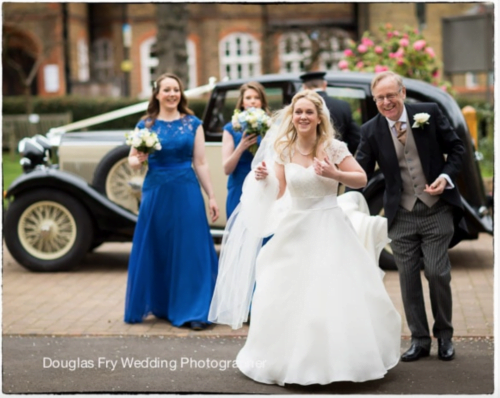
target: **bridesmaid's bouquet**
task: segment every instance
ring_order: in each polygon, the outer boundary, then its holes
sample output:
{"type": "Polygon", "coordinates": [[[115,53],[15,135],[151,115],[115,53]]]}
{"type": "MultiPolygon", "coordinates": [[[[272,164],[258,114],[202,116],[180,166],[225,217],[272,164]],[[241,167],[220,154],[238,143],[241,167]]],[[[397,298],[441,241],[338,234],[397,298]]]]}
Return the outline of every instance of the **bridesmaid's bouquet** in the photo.
{"type": "MultiPolygon", "coordinates": [[[[150,154],[157,150],[161,150],[161,145],[158,138],[157,134],[153,132],[146,128],[141,129],[137,128],[133,131],[125,134],[126,140],[126,144],[137,149],[137,150],[141,152],[150,154]]],[[[147,164],[147,161],[144,163],[147,164]]]]}
{"type": "MultiPolygon", "coordinates": [[[[250,108],[244,111],[236,109],[232,117],[232,126],[235,131],[245,131],[249,134],[255,134],[259,135],[263,138],[271,126],[272,122],[270,116],[263,110],[259,108],[250,108]]],[[[257,152],[258,144],[254,144],[247,149],[254,155],[257,152]]]]}

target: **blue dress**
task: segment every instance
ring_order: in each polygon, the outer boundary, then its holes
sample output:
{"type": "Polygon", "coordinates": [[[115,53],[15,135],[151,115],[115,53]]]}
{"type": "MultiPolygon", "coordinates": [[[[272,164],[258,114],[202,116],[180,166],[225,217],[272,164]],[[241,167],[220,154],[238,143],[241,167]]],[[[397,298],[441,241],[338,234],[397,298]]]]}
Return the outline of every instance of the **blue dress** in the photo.
{"type": "MultiPolygon", "coordinates": [[[[251,170],[251,165],[253,158],[251,151],[245,150],[240,158],[234,171],[229,176],[227,184],[226,214],[228,219],[240,201],[243,183],[246,177],[251,170]]],[[[228,131],[234,139],[234,149],[238,146],[242,138],[243,132],[241,131],[234,131],[231,123],[229,123],[224,126],[224,130],[228,131]]],[[[260,137],[258,137],[258,141],[260,144],[260,137]]]]}
{"type": "MultiPolygon", "coordinates": [[[[171,122],[156,120],[150,129],[158,134],[162,149],[151,154],[148,160],[148,169],[142,189],[142,199],[129,262],[124,321],[128,323],[138,323],[150,314],[168,320],[176,327],[192,321],[207,322],[208,312],[217,276],[218,262],[206,215],[204,202],[196,175],[192,167],[193,152],[196,130],[202,122],[194,116],[187,115],[182,118],[171,122]]],[[[141,128],[145,126],[144,121],[140,121],[136,127],[141,128]]]]}

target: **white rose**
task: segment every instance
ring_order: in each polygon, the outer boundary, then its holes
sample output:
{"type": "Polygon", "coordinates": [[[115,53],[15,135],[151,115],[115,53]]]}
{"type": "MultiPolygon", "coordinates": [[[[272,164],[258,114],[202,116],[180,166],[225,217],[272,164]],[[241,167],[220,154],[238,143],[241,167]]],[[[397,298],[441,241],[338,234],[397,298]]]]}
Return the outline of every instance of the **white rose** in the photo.
{"type": "Polygon", "coordinates": [[[159,142],[155,144],[154,149],[157,150],[161,150],[161,148],[162,148],[160,143],[159,142]]]}
{"type": "Polygon", "coordinates": [[[417,113],[419,114],[415,114],[413,118],[415,122],[414,123],[412,126],[413,128],[417,128],[423,126],[424,124],[428,124],[428,120],[430,119],[430,115],[427,113],[417,113]]]}
{"type": "Polygon", "coordinates": [[[140,137],[136,136],[134,138],[133,136],[132,142],[132,146],[137,148],[137,147],[141,146],[142,142],[142,139],[140,137]]]}
{"type": "Polygon", "coordinates": [[[232,125],[235,130],[237,130],[241,129],[241,125],[238,118],[238,115],[234,115],[232,118],[232,125]]]}
{"type": "Polygon", "coordinates": [[[146,137],[145,142],[146,146],[150,148],[154,146],[156,142],[155,138],[150,135],[151,136],[146,137]]]}

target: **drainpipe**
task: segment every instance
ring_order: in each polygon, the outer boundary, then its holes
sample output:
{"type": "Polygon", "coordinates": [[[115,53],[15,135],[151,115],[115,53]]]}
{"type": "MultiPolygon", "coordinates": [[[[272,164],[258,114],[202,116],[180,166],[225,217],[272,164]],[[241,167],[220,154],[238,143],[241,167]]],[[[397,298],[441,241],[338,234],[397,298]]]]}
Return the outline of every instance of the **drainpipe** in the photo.
{"type": "Polygon", "coordinates": [[[62,23],[63,27],[62,31],[63,37],[63,45],[64,67],[64,74],[66,85],[66,94],[71,94],[72,90],[71,78],[70,69],[70,64],[69,53],[70,55],[69,46],[70,48],[68,29],[68,3],[62,3],[62,23]]]}

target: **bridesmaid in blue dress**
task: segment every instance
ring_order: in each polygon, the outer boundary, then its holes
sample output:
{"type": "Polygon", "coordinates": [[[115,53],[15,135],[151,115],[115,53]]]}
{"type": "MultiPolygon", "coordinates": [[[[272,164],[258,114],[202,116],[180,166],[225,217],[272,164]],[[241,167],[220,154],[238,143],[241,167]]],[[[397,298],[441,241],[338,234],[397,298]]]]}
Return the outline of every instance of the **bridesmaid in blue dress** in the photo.
{"type": "MultiPolygon", "coordinates": [[[[247,149],[252,145],[256,143],[260,143],[260,137],[254,134],[248,135],[244,132],[234,131],[231,122],[224,126],[222,142],[222,156],[223,166],[225,174],[229,176],[227,186],[226,214],[228,219],[238,204],[242,193],[242,188],[245,178],[251,169],[251,163],[253,159],[253,154],[247,149]]],[[[264,88],[259,82],[250,82],[241,86],[238,101],[237,99],[236,109],[245,110],[252,107],[257,108],[261,108],[270,114],[264,88]]]]}
{"type": "Polygon", "coordinates": [[[148,160],[148,169],[142,189],[142,198],[129,261],[124,321],[128,323],[140,323],[150,314],[169,321],[175,326],[187,325],[194,330],[200,330],[206,327],[209,308],[217,275],[218,260],[210,232],[200,187],[200,182],[209,199],[210,214],[212,222],[218,218],[219,212],[215,199],[205,154],[203,124],[187,106],[187,100],[183,92],[181,82],[176,75],[164,74],[156,80],[146,114],[138,124],[138,128],[146,127],[158,134],[162,149],[149,155],[131,148],[128,160],[131,168],[139,168],[148,160]]]}

